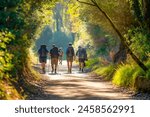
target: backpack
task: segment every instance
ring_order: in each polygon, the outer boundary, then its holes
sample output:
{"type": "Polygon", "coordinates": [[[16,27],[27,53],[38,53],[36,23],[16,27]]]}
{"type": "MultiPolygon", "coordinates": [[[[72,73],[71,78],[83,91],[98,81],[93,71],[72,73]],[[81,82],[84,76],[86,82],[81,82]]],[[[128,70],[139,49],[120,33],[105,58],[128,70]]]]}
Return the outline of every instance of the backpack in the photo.
{"type": "Polygon", "coordinates": [[[55,48],[51,49],[50,53],[52,57],[58,57],[59,55],[58,48],[57,47],[53,47],[55,48]]]}
{"type": "Polygon", "coordinates": [[[63,51],[61,50],[59,50],[59,56],[63,56],[63,51]]]}
{"type": "Polygon", "coordinates": [[[80,52],[79,58],[86,59],[87,57],[86,51],[83,47],[80,52]]]}
{"type": "Polygon", "coordinates": [[[73,47],[68,47],[67,49],[67,53],[66,53],[68,57],[73,57],[74,55],[74,51],[73,47]]]}
{"type": "Polygon", "coordinates": [[[41,57],[47,57],[48,50],[45,48],[40,48],[38,52],[41,57]]]}

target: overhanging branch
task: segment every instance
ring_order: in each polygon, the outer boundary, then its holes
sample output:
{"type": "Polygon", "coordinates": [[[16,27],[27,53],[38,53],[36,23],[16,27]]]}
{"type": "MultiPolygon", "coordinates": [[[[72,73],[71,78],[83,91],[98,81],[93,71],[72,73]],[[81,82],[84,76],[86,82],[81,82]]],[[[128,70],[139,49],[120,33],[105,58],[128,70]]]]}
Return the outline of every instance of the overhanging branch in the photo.
{"type": "Polygon", "coordinates": [[[111,25],[118,35],[119,36],[122,43],[125,47],[131,56],[134,60],[144,71],[148,71],[148,69],[138,58],[132,51],[128,46],[126,42],[126,40],[115,25],[112,21],[111,19],[104,10],[100,7],[96,1],[97,0],[91,0],[92,3],[80,1],[81,0],[77,0],[78,2],[89,5],[93,6],[98,8],[100,12],[104,15],[111,25]]]}
{"type": "Polygon", "coordinates": [[[94,6],[96,5],[91,3],[78,0],[76,0],[80,3],[81,3],[92,6],[94,6]]]}

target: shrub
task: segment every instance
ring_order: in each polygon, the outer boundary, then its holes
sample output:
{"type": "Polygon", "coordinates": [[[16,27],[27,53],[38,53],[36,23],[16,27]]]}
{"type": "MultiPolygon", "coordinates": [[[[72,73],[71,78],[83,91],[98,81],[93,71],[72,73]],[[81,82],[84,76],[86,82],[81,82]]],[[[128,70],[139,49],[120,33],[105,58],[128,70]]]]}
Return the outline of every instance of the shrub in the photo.
{"type": "Polygon", "coordinates": [[[113,83],[120,86],[130,87],[131,86],[132,87],[134,83],[134,80],[136,79],[134,79],[136,75],[133,77],[134,72],[135,74],[135,68],[133,66],[126,64],[128,65],[123,65],[119,66],[114,74],[113,79],[113,83]]]}
{"type": "Polygon", "coordinates": [[[92,58],[94,59],[89,59],[86,63],[86,67],[89,68],[95,69],[99,66],[97,66],[99,63],[99,59],[97,58],[92,58]]]}
{"type": "MultiPolygon", "coordinates": [[[[138,87],[139,86],[141,87],[143,84],[144,80],[138,80],[138,84],[139,85],[137,86],[135,86],[137,84],[136,82],[137,78],[144,78],[146,81],[146,79],[150,79],[150,70],[149,70],[146,72],[143,71],[138,65],[132,64],[133,65],[125,64],[127,65],[123,65],[119,66],[115,73],[114,72],[113,79],[113,83],[117,85],[122,86],[134,88],[135,87],[138,89],[140,88],[138,87]]],[[[147,61],[146,65],[149,69],[150,67],[150,62],[148,62],[147,61]]]]}
{"type": "Polygon", "coordinates": [[[110,66],[106,66],[100,67],[93,72],[103,77],[105,77],[106,80],[110,80],[112,77],[115,70],[115,66],[113,65],[108,65],[110,66]]]}

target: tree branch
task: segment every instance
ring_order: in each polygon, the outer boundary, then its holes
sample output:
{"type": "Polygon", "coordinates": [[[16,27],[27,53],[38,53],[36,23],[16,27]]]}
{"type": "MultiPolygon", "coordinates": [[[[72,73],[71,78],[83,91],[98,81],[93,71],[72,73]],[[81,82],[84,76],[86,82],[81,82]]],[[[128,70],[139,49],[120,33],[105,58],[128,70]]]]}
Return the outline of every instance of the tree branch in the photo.
{"type": "Polygon", "coordinates": [[[111,25],[116,32],[120,38],[121,42],[124,46],[128,52],[134,60],[144,71],[148,71],[148,69],[138,58],[132,51],[128,46],[126,40],[118,29],[115,25],[111,19],[106,13],[98,4],[96,1],[97,0],[91,0],[92,3],[89,3],[77,0],[78,2],[93,6],[97,7],[102,14],[104,15],[111,25]]]}
{"type": "Polygon", "coordinates": [[[78,0],[77,1],[77,2],[81,3],[92,6],[94,6],[96,5],[91,3],[78,0]]]}

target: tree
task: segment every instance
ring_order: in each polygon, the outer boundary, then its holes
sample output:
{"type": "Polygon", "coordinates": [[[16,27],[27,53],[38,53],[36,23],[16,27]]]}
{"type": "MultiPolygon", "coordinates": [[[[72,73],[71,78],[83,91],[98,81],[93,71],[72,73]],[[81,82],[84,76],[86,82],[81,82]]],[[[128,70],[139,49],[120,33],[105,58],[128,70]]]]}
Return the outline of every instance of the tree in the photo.
{"type": "Polygon", "coordinates": [[[78,0],[77,0],[78,2],[92,6],[93,6],[99,9],[99,10],[107,19],[113,28],[120,38],[121,42],[123,46],[123,50],[128,52],[136,63],[145,71],[149,70],[148,69],[137,57],[128,46],[128,45],[125,38],[124,37],[117,28],[114,24],[112,20],[111,19],[104,10],[100,7],[96,1],[97,0],[89,0],[92,2],[86,2],[78,0]]]}

